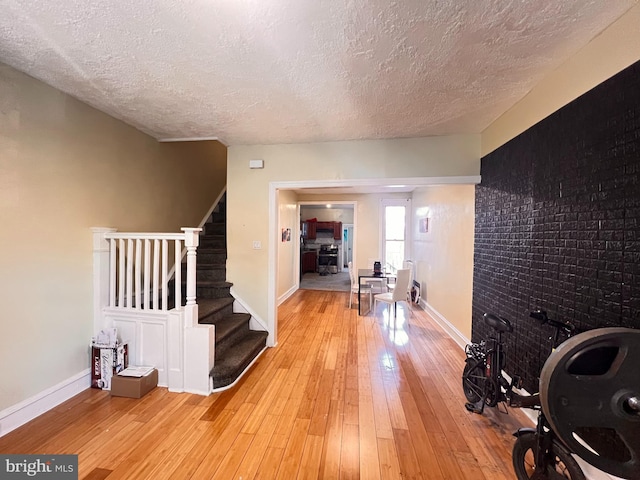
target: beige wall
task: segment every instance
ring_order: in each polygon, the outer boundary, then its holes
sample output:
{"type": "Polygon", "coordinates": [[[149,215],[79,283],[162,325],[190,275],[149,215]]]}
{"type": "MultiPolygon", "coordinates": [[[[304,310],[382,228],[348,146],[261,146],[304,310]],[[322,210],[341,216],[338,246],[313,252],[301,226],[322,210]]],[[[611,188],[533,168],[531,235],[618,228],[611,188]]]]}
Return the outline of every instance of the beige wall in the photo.
{"type": "Polygon", "coordinates": [[[42,83],[0,64],[0,245],[2,324],[0,339],[0,411],[80,373],[89,367],[88,347],[92,334],[92,239],[90,227],[101,226],[140,231],[178,231],[179,226],[197,226],[225,184],[226,148],[217,142],[195,144],[160,144],[144,134],[42,83]]]}
{"type": "Polygon", "coordinates": [[[339,222],[349,224],[353,224],[353,209],[341,208],[339,204],[327,209],[326,204],[331,202],[322,202],[323,197],[318,198],[318,203],[324,203],[325,205],[318,206],[314,205],[301,205],[301,220],[303,221],[310,218],[317,218],[318,221],[327,222],[339,222]]]}
{"type": "Polygon", "coordinates": [[[630,10],[571,58],[534,87],[526,96],[489,126],[482,134],[482,156],[489,153],[581,95],[640,59],[640,3],[630,10]]]}
{"type": "MultiPolygon", "coordinates": [[[[277,240],[277,223],[270,232],[269,217],[277,215],[277,202],[270,198],[270,183],[275,182],[273,187],[284,182],[322,181],[447,176],[473,176],[479,174],[479,135],[435,137],[417,139],[406,139],[261,146],[233,146],[228,148],[228,230],[234,239],[229,244],[227,271],[229,281],[234,283],[234,294],[272,328],[275,321],[275,298],[269,299],[269,279],[269,249],[277,240]],[[250,170],[248,165],[250,159],[264,159],[264,169],[250,170]],[[258,250],[251,248],[254,240],[261,241],[263,248],[258,250]],[[270,212],[270,200],[275,210],[270,212]]],[[[358,263],[367,258],[367,253],[358,251],[358,263]]]]}
{"type": "Polygon", "coordinates": [[[414,191],[412,203],[413,217],[413,254],[416,264],[416,278],[421,284],[422,299],[469,340],[471,336],[471,315],[473,271],[474,225],[474,209],[475,187],[471,185],[429,187],[414,191]],[[427,216],[429,220],[428,232],[422,233],[419,228],[419,219],[427,216]]]}
{"type": "Polygon", "coordinates": [[[278,266],[277,275],[278,281],[277,296],[280,298],[292,289],[295,285],[300,272],[298,250],[299,250],[299,238],[297,238],[299,231],[299,223],[297,205],[297,196],[295,192],[291,191],[280,191],[278,194],[278,232],[282,232],[282,229],[291,229],[291,234],[290,241],[283,242],[281,236],[278,242],[278,266]]]}

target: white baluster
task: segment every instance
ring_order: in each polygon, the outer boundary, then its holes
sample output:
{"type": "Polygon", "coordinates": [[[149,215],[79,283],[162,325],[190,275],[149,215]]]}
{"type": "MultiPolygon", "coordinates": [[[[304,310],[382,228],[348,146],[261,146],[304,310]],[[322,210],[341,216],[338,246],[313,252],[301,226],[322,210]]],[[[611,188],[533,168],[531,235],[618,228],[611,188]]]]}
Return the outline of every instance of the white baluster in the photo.
{"type": "Polygon", "coordinates": [[[175,240],[175,264],[174,268],[175,276],[174,275],[175,283],[174,293],[175,297],[175,303],[174,308],[181,309],[181,267],[182,249],[180,240],[175,240]]]}
{"type": "Polygon", "coordinates": [[[157,238],[154,241],[154,249],[153,272],[153,310],[158,310],[159,296],[159,266],[160,242],[157,238]]]}
{"type": "Polygon", "coordinates": [[[162,241],[162,310],[165,311],[167,310],[168,295],[168,242],[165,238],[162,241]]]}
{"type": "Polygon", "coordinates": [[[118,280],[119,284],[118,303],[118,307],[124,307],[125,277],[125,243],[124,239],[119,239],[119,265],[118,280]]]}
{"type": "Polygon", "coordinates": [[[128,238],[127,243],[126,273],[126,288],[127,296],[126,307],[131,308],[133,307],[132,299],[133,299],[133,240],[128,238]]]}
{"type": "Polygon", "coordinates": [[[144,309],[149,311],[150,305],[150,276],[151,268],[150,270],[151,256],[150,258],[151,250],[151,241],[148,239],[145,240],[144,273],[144,309]]]}
{"type": "Polygon", "coordinates": [[[141,239],[136,239],[135,272],[135,288],[136,308],[141,309],[142,307],[142,288],[141,284],[142,266],[142,243],[141,239]]]}
{"type": "Polygon", "coordinates": [[[109,284],[109,301],[108,306],[112,307],[116,307],[116,286],[117,258],[117,243],[115,239],[111,239],[109,242],[110,248],[110,261],[109,284]]]}

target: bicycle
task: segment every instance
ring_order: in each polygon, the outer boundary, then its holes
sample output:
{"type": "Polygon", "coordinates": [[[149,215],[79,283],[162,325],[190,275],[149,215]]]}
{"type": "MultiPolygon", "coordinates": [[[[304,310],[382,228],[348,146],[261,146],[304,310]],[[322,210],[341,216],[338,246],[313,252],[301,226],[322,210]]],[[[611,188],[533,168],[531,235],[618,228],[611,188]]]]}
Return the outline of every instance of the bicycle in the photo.
{"type": "MultiPolygon", "coordinates": [[[[483,317],[485,323],[496,332],[497,337],[491,336],[488,341],[468,344],[465,350],[467,357],[462,379],[464,393],[468,401],[465,406],[469,411],[482,414],[485,406],[493,407],[502,401],[515,408],[531,408],[538,411],[538,419],[536,428],[521,428],[513,435],[517,437],[512,453],[512,460],[516,475],[519,480],[564,478],[574,480],[584,480],[585,476],[569,450],[558,439],[542,412],[539,394],[521,395],[513,390],[521,387],[521,379],[514,375],[510,382],[501,374],[506,364],[502,335],[514,331],[511,323],[506,319],[487,312],[483,317]]],[[[561,332],[569,337],[576,331],[573,325],[549,319],[546,312],[538,309],[529,315],[542,323],[551,325],[555,330],[554,336],[550,337],[553,349],[558,343],[561,332]]]]}

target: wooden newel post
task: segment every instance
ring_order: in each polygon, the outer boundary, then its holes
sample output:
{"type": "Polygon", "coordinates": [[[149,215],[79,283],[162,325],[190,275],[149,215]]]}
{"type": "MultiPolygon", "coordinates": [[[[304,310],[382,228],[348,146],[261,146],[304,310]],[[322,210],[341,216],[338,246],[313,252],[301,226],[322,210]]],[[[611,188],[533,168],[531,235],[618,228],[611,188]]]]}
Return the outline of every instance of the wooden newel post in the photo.
{"type": "Polygon", "coordinates": [[[187,283],[186,290],[186,305],[192,305],[196,304],[196,284],[197,248],[199,244],[199,232],[203,230],[200,228],[188,228],[184,227],[180,229],[185,233],[185,246],[187,250],[187,266],[186,279],[187,283]]]}

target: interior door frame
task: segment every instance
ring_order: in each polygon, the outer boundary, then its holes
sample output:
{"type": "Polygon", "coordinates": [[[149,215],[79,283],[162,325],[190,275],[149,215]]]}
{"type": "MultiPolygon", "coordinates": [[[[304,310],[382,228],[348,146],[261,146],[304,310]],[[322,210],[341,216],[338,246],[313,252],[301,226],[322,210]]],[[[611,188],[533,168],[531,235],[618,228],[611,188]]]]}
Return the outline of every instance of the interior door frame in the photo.
{"type": "MultiPolygon", "coordinates": [[[[269,334],[267,343],[270,347],[277,345],[278,322],[277,313],[277,248],[280,232],[278,232],[278,190],[293,190],[311,188],[348,188],[397,185],[407,185],[419,187],[434,185],[465,184],[479,184],[481,179],[479,175],[473,176],[421,177],[389,178],[366,178],[331,180],[294,180],[270,181],[268,197],[269,206],[268,231],[268,258],[267,265],[268,269],[267,288],[267,318],[262,320],[267,327],[269,334]]],[[[357,228],[354,230],[354,243],[357,238],[357,228]]],[[[296,237],[299,237],[299,226],[296,226],[297,232],[296,237]]],[[[354,211],[354,223],[356,219],[357,211],[354,211]]]]}

